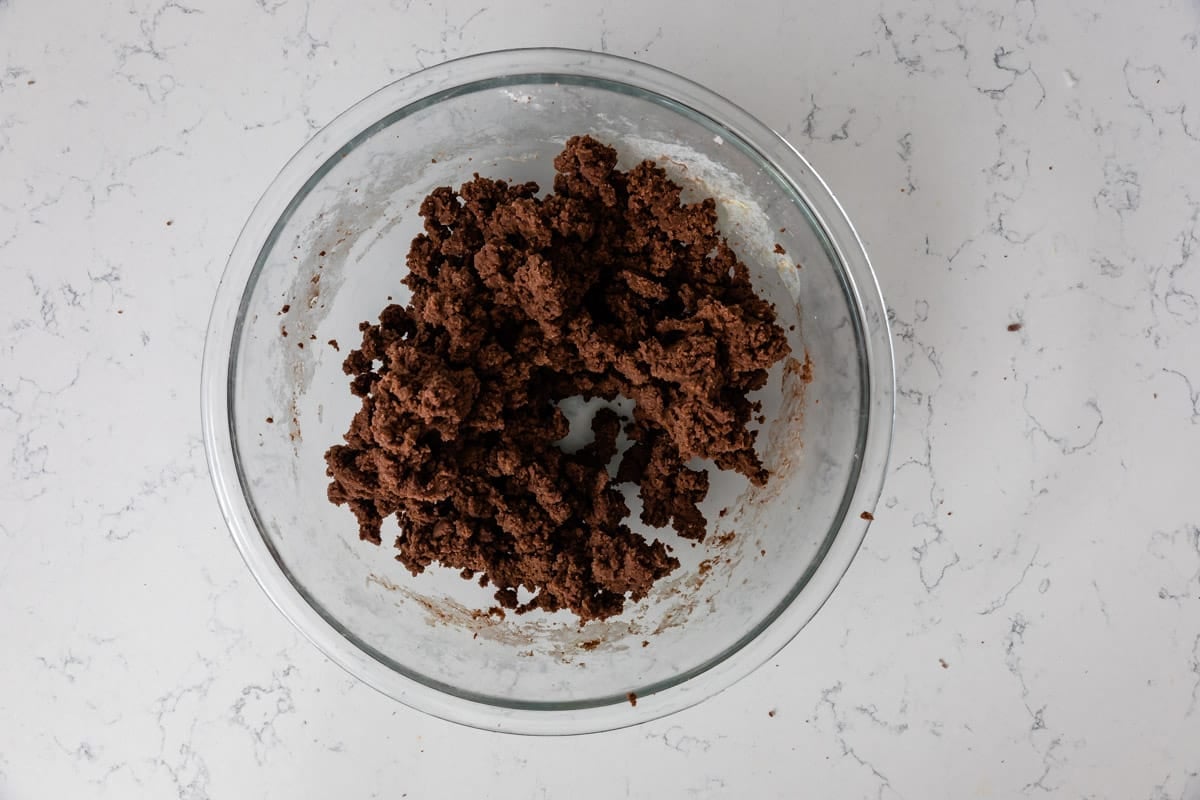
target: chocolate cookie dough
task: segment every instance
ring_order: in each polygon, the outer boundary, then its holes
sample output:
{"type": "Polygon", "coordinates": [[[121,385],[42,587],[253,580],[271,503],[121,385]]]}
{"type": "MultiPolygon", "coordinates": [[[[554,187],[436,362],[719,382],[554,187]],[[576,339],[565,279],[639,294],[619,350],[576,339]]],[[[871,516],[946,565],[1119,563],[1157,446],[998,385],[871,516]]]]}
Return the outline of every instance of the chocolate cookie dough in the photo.
{"type": "Polygon", "coordinates": [[[494,588],[499,606],[517,611],[569,609],[583,621],[617,615],[627,600],[644,598],[654,581],[679,565],[661,541],[648,542],[624,523],[630,512],[616,484],[630,481],[640,488],[643,522],[697,541],[705,536],[705,520],[697,506],[708,491],[708,474],[685,466],[693,458],[709,459],[720,469],[735,470],[759,486],[769,479],[745,424],[759,408],[746,394],[765,385],[768,368],[790,352],[771,305],[754,294],[747,269],[718,232],[714,200],[681,205],[679,188],[650,160],[622,173],[614,150],[587,136],[572,138],[555,161],[554,192],[540,198],[535,183],[512,184],[477,176],[459,189],[437,188],[420,206],[425,232],[414,239],[407,260],[410,303],[385,307],[377,324],[362,323],[363,344],[344,360],[353,393],[363,399],[342,444],[328,449],[329,499],[354,511],[362,539],[379,544],[383,519],[397,515],[396,558],[416,575],[436,561],[494,588]],[[570,454],[558,446],[570,427],[558,403],[572,397],[634,400],[633,418],[623,426],[632,442],[610,478],[623,420],[607,407],[594,415],[592,443],[570,454]],[[519,587],[533,596],[519,602],[519,587]]]}

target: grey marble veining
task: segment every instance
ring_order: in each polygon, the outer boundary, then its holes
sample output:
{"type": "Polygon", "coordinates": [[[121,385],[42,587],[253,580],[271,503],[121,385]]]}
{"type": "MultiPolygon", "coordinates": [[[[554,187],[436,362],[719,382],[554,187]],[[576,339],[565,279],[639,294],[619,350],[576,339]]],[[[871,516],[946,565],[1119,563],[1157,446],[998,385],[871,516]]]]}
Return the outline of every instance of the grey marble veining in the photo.
{"type": "Polygon", "coordinates": [[[1190,0],[1153,3],[917,0],[853,4],[764,1],[690,4],[621,0],[595,7],[516,0],[503,4],[307,0],[128,0],[70,4],[0,1],[0,365],[0,677],[0,797],[554,797],[1090,798],[1200,799],[1200,132],[1200,7],[1190,0]],[[352,101],[411,70],[472,51],[549,43],[631,55],[685,74],[727,95],[788,136],[814,162],[854,219],[878,269],[894,327],[899,390],[894,454],[878,517],[855,564],[823,612],[771,664],[698,708],[635,729],[568,741],[489,736],[417,714],[349,678],[293,632],[250,579],[226,533],[207,479],[198,421],[199,360],[211,297],[228,251],[257,197],[295,148],[352,101]]]}

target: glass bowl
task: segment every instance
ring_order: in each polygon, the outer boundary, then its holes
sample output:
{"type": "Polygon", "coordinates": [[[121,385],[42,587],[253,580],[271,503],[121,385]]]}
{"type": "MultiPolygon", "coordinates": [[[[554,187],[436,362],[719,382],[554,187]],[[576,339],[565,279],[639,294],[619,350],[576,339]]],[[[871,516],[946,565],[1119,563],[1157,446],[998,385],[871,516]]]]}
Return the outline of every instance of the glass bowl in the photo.
{"type": "Polygon", "coordinates": [[[685,708],[729,686],[778,652],[819,609],[853,560],[881,490],[892,430],[894,375],[884,304],[862,244],[834,197],[806,161],[781,137],[734,105],[693,82],[638,62],[589,52],[540,49],[493,52],[444,63],[390,84],[340,115],[293,156],[256,206],[238,240],[217,292],[203,357],[203,418],[209,467],[224,515],[245,561],[272,601],[328,657],[385,694],[438,717],[486,729],[537,734],[580,733],[635,724],[685,708]],[[492,592],[439,565],[414,578],[394,557],[386,527],[383,547],[360,542],[352,513],[327,501],[324,451],[341,439],[359,402],[350,392],[341,361],[359,342],[359,322],[375,321],[390,297],[404,303],[405,252],[420,228],[418,204],[434,187],[461,184],[473,174],[550,185],[553,158],[568,137],[587,132],[619,149],[622,169],[650,157],[684,187],[684,200],[716,197],[721,230],[751,270],[757,291],[774,303],[798,362],[777,365],[759,397],[764,407],[758,450],[773,477],[759,489],[738,475],[710,470],[709,536],[697,547],[663,530],[642,531],[669,544],[683,565],[619,616],[582,625],[568,612],[486,616],[492,592]],[[813,366],[810,384],[797,368],[807,352],[813,366]]]}

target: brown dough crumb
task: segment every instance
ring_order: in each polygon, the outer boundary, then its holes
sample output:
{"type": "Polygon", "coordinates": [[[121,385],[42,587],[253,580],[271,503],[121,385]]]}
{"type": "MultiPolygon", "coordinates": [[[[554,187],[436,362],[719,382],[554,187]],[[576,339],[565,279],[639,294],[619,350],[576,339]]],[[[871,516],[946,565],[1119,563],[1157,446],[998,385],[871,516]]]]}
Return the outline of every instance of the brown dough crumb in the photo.
{"type": "Polygon", "coordinates": [[[630,705],[636,708],[638,698],[635,692],[629,692],[626,696],[630,705]]]}
{"type": "Polygon", "coordinates": [[[1023,324],[1018,322],[1014,322],[1007,325],[1007,331],[1011,332],[1015,332],[1019,331],[1023,328],[1023,324]]]}
{"type": "Polygon", "coordinates": [[[864,511],[860,514],[860,518],[866,521],[872,521],[875,519],[873,514],[868,511],[864,511]]]}
{"type": "Polygon", "coordinates": [[[772,709],[768,711],[768,716],[772,718],[776,715],[776,709],[772,709]]]}
{"type": "Polygon", "coordinates": [[[287,314],[290,310],[290,304],[284,304],[281,308],[279,314],[287,314]]]}
{"type": "Polygon", "coordinates": [[[269,424],[273,424],[275,422],[274,421],[273,417],[268,416],[265,421],[269,424]]]}
{"type": "Polygon", "coordinates": [[[781,244],[777,243],[774,246],[774,253],[781,255],[785,255],[786,251],[781,244]]]}
{"type": "Polygon", "coordinates": [[[349,354],[343,366],[362,405],[344,438],[326,453],[330,501],[348,506],[358,519],[361,539],[380,544],[382,521],[395,514],[400,526],[396,559],[416,575],[434,563],[481,574],[495,586],[498,606],[516,611],[569,609],[585,621],[619,614],[627,599],[641,600],[656,580],[679,566],[662,542],[637,536],[624,522],[630,512],[616,484],[638,484],[645,525],[671,526],[685,539],[703,540],[707,524],[698,507],[708,492],[708,474],[685,466],[693,458],[711,459],[719,469],[736,470],[761,487],[769,476],[754,451],[755,435],[745,427],[756,407],[745,395],[766,385],[768,369],[790,352],[771,305],[754,293],[748,269],[717,231],[715,201],[681,204],[680,190],[653,161],[619,172],[616,151],[589,137],[574,137],[555,161],[554,192],[540,199],[536,183],[512,184],[477,176],[457,190],[438,188],[420,204],[425,232],[412,241],[404,282],[413,294],[408,306],[388,305],[377,324],[362,324],[363,345],[349,354]],[[570,430],[558,402],[573,397],[634,400],[632,421],[602,408],[591,421],[595,441],[571,455],[556,445],[570,430]],[[632,442],[619,464],[615,481],[607,473],[623,426],[632,442]],[[520,588],[534,595],[519,602],[520,588]]]}
{"type": "Polygon", "coordinates": [[[642,647],[644,648],[649,646],[649,641],[647,640],[643,640],[641,644],[642,647]]]}
{"type": "Polygon", "coordinates": [[[336,339],[331,339],[326,343],[336,351],[340,351],[340,347],[336,339]]]}
{"type": "Polygon", "coordinates": [[[949,665],[947,661],[943,658],[938,659],[940,666],[944,669],[948,669],[949,665]]]}
{"type": "Polygon", "coordinates": [[[170,220],[170,219],[165,222],[166,226],[172,226],[173,224],[173,220],[170,220]]]}

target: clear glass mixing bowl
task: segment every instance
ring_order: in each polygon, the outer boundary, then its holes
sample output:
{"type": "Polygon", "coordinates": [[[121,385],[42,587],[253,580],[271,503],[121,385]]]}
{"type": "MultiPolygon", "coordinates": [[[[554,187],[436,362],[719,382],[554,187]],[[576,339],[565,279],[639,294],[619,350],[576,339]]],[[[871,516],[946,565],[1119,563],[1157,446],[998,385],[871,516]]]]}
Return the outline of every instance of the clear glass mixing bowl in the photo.
{"type": "Polygon", "coordinates": [[[489,53],[446,63],[395,82],[345,111],[290,160],[255,208],[230,257],[214,305],[204,356],[203,417],[209,465],[223,511],[241,554],[275,605],[329,657],[372,686],[417,709],[476,727],[526,733],[565,734],[616,728],[669,714],[713,695],[770,658],[802,628],[829,596],[859,548],[881,488],[892,428],[894,376],[884,305],[863,247],[838,203],[806,161],[784,140],[744,111],[696,84],[645,64],[595,53],[541,49],[489,53]],[[760,490],[739,476],[710,470],[709,536],[696,548],[665,531],[646,531],[672,545],[683,566],[619,617],[582,625],[566,612],[492,618],[475,612],[492,604],[490,592],[440,566],[414,577],[393,559],[392,548],[359,542],[354,516],[326,500],[325,449],[340,440],[357,405],[339,365],[359,339],[358,323],[376,318],[390,297],[404,303],[405,252],[419,228],[418,203],[434,187],[460,184],[474,173],[550,186],[553,158],[569,136],[588,132],[618,148],[623,168],[652,157],[685,187],[685,199],[715,196],[723,232],[751,268],[758,291],[774,301],[796,357],[813,361],[813,381],[780,364],[759,397],[765,404],[759,451],[773,476],[760,490]]]}

